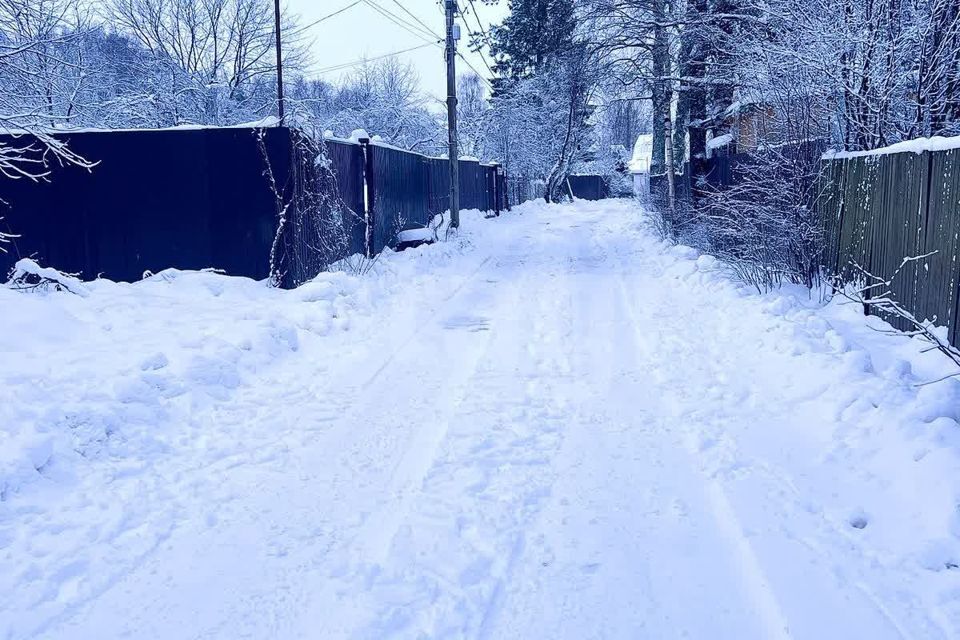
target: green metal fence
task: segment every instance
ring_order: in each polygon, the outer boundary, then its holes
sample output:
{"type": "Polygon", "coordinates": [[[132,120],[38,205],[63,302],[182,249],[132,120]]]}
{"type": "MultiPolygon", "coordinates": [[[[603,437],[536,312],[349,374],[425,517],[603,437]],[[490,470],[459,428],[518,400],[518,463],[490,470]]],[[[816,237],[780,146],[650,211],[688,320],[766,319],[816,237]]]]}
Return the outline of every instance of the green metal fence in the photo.
{"type": "MultiPolygon", "coordinates": [[[[958,282],[960,278],[960,149],[917,153],[908,152],[824,160],[820,176],[820,186],[817,206],[823,221],[827,245],[824,252],[825,267],[847,281],[862,277],[861,269],[880,278],[890,278],[899,268],[900,272],[892,281],[891,290],[896,300],[920,319],[933,320],[938,325],[947,327],[952,344],[960,345],[960,323],[958,319],[958,282]],[[932,254],[922,260],[903,262],[904,258],[932,254]]],[[[895,318],[890,320],[896,327],[907,328],[895,318]]]]}

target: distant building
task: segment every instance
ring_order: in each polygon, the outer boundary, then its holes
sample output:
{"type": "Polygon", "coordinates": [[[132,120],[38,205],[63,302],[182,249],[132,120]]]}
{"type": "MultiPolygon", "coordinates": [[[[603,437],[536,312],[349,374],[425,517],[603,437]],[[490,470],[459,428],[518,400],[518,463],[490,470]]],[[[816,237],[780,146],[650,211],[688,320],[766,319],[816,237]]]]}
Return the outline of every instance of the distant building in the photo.
{"type": "Polygon", "coordinates": [[[629,162],[629,169],[633,179],[633,190],[635,195],[647,195],[649,192],[649,178],[652,155],[653,138],[652,134],[641,134],[637,138],[635,142],[631,159],[629,162]]]}

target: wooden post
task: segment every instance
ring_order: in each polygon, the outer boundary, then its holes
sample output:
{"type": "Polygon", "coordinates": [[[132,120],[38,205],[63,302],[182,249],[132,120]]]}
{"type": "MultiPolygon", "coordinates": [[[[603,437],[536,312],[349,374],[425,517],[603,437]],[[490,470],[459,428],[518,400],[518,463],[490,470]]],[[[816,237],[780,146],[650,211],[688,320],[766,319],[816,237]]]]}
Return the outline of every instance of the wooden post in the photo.
{"type": "Polygon", "coordinates": [[[363,183],[364,205],[365,239],[365,253],[367,258],[373,258],[376,253],[374,243],[374,211],[375,195],[373,155],[369,138],[363,137],[358,139],[363,155],[363,183]]]}
{"type": "Polygon", "coordinates": [[[445,0],[446,36],[445,56],[446,60],[448,139],[448,158],[450,181],[450,200],[449,204],[450,216],[449,229],[457,229],[460,223],[459,208],[459,169],[458,162],[459,156],[457,130],[457,101],[455,64],[456,50],[456,38],[454,16],[458,9],[456,0],[445,0]]]}
{"type": "Polygon", "coordinates": [[[500,202],[498,186],[500,166],[496,163],[493,163],[492,168],[492,177],[493,187],[492,191],[494,212],[497,217],[500,213],[500,202]]]}

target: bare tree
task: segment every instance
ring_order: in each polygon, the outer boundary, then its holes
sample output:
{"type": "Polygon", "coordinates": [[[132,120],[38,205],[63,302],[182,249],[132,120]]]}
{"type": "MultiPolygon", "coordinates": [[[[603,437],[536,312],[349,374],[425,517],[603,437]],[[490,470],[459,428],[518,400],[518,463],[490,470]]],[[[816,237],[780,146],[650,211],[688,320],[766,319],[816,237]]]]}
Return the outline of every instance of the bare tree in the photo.
{"type": "Polygon", "coordinates": [[[78,4],[73,0],[37,0],[25,3],[18,0],[0,0],[0,131],[13,135],[0,143],[0,172],[7,179],[42,179],[49,173],[49,162],[54,161],[89,166],[85,160],[73,152],[61,141],[50,135],[49,130],[73,118],[73,103],[63,104],[75,97],[83,81],[83,66],[78,42],[82,34],[82,18],[78,4]]]}
{"type": "Polygon", "coordinates": [[[414,151],[436,153],[446,146],[443,140],[445,136],[438,114],[428,108],[427,99],[420,90],[418,75],[412,65],[392,58],[361,65],[349,76],[335,84],[317,80],[298,79],[291,84],[290,99],[296,102],[303,113],[309,114],[311,122],[318,123],[344,138],[356,129],[363,129],[391,144],[414,151]]]}
{"type": "Polygon", "coordinates": [[[480,157],[483,153],[486,131],[485,124],[489,107],[485,89],[480,77],[474,73],[461,75],[458,79],[457,95],[458,131],[459,145],[462,155],[480,157]]]}
{"type": "MultiPolygon", "coordinates": [[[[190,85],[173,91],[193,91],[209,121],[220,124],[232,119],[231,109],[254,98],[260,79],[276,73],[273,3],[268,0],[108,0],[107,9],[109,19],[116,27],[132,36],[156,57],[173,61],[189,77],[190,85]],[[224,100],[230,108],[225,111],[224,100]]],[[[282,29],[287,38],[284,44],[284,67],[293,70],[303,67],[306,59],[306,49],[295,19],[289,12],[283,12],[286,17],[282,29]]],[[[178,74],[171,74],[171,83],[177,83],[178,74]]]]}

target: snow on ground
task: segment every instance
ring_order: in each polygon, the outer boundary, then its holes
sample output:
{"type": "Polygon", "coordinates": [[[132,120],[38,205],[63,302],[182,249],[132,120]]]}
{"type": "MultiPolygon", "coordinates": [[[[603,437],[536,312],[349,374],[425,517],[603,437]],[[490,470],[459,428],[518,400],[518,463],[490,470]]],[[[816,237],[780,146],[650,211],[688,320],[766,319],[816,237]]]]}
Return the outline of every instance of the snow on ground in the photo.
{"type": "Polygon", "coordinates": [[[960,381],[917,386],[948,372],[936,356],[909,339],[884,335],[851,304],[822,304],[797,287],[762,297],[734,284],[712,258],[656,240],[633,203],[608,201],[559,206],[528,203],[493,221],[469,214],[458,239],[383,257],[367,275],[327,274],[289,293],[218,274],[169,271],[132,285],[97,281],[84,286],[89,295],[0,293],[0,638],[737,638],[960,638],[960,381]]]}

